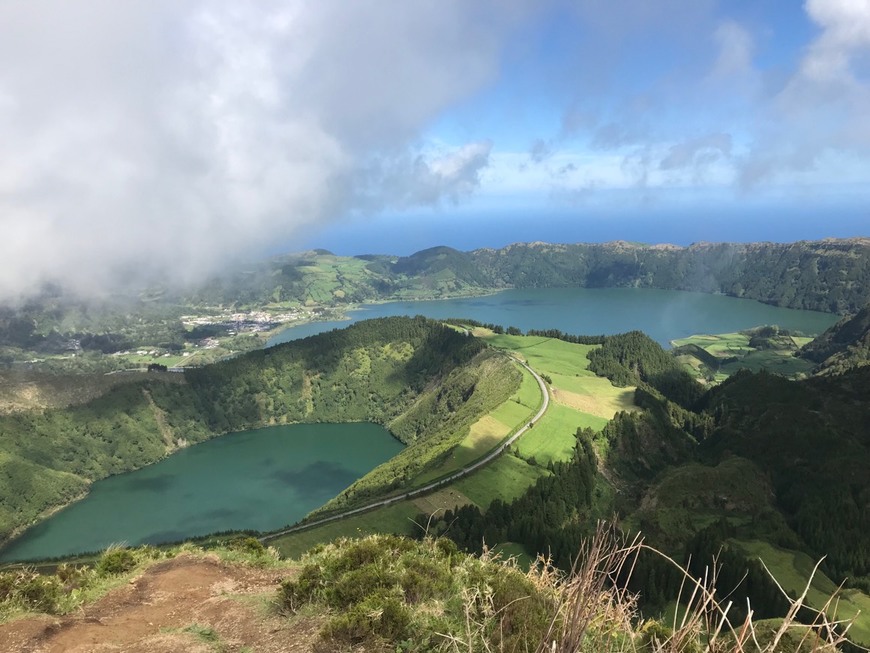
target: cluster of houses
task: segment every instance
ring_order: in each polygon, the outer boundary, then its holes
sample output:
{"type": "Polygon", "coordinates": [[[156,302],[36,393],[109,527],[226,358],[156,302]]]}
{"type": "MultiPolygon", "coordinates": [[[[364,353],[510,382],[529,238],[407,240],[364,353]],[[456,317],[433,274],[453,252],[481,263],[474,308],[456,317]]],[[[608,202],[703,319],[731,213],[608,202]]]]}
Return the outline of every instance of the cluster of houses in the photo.
{"type": "MultiPolygon", "coordinates": [[[[306,311],[299,311],[293,310],[282,313],[272,313],[260,310],[254,311],[230,313],[208,316],[182,316],[181,320],[185,327],[190,328],[201,326],[217,326],[225,328],[228,335],[235,335],[241,333],[253,333],[267,331],[284,324],[310,318],[310,313],[306,311]]],[[[214,339],[206,337],[200,346],[208,347],[209,343],[204,342],[214,339]]]]}

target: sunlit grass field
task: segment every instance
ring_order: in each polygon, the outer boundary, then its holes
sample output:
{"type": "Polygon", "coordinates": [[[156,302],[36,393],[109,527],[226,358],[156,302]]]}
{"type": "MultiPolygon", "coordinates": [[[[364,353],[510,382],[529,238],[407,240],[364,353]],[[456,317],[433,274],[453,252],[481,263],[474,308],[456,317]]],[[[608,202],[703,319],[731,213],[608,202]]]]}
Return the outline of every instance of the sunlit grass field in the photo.
{"type": "MultiPolygon", "coordinates": [[[[537,463],[545,466],[549,463],[570,458],[576,441],[575,434],[578,426],[585,426],[576,410],[552,402],[547,412],[534,427],[521,437],[514,446],[517,453],[520,457],[528,460],[533,458],[537,463]]],[[[593,419],[600,419],[593,416],[589,416],[593,419]]]]}
{"type": "Polygon", "coordinates": [[[458,470],[479,459],[494,448],[529,420],[539,408],[541,404],[541,395],[536,379],[524,368],[518,366],[523,375],[520,387],[515,394],[488,414],[482,417],[470,427],[469,433],[455,449],[447,460],[437,468],[429,471],[414,480],[412,485],[420,486],[458,470]]]}
{"type": "MultiPolygon", "coordinates": [[[[801,595],[816,563],[807,554],[778,547],[765,541],[752,540],[733,542],[749,556],[760,558],[783,589],[794,596],[801,595]]],[[[835,613],[831,610],[828,617],[839,619],[849,619],[861,612],[850,630],[850,639],[865,646],[870,645],[870,596],[856,590],[845,590],[840,594],[835,613]]],[[[817,571],[807,595],[807,601],[814,608],[821,609],[837,588],[836,584],[822,572],[817,571]]]]}
{"type": "MultiPolygon", "coordinates": [[[[719,382],[741,369],[748,369],[755,372],[763,370],[789,377],[808,373],[815,367],[812,362],[794,356],[794,348],[757,349],[750,346],[750,336],[740,332],[711,335],[696,335],[672,341],[673,346],[695,345],[724,362],[715,375],[715,381],[719,382]],[[735,357],[739,360],[725,363],[725,359],[735,357]]],[[[698,360],[691,356],[682,356],[681,360],[692,368],[698,374],[702,373],[703,367],[698,360]]],[[[797,349],[813,339],[799,336],[788,337],[790,342],[797,349]]]]}
{"type": "Polygon", "coordinates": [[[271,540],[268,544],[276,549],[285,557],[298,558],[315,545],[329,542],[340,537],[355,537],[378,533],[390,533],[412,535],[418,528],[413,521],[421,511],[409,500],[383,507],[371,512],[357,515],[271,540]]]}
{"type": "Polygon", "coordinates": [[[534,369],[539,373],[550,375],[556,373],[568,376],[582,376],[595,377],[594,373],[588,370],[588,360],[586,356],[588,352],[597,347],[597,345],[585,345],[575,344],[552,338],[533,336],[515,336],[480,333],[491,346],[501,349],[510,350],[526,361],[534,369]]]}
{"type": "Polygon", "coordinates": [[[518,497],[540,477],[549,474],[545,467],[531,465],[514,454],[505,454],[468,476],[460,479],[452,485],[476,504],[482,508],[488,507],[493,500],[498,499],[508,502],[518,497]]]}

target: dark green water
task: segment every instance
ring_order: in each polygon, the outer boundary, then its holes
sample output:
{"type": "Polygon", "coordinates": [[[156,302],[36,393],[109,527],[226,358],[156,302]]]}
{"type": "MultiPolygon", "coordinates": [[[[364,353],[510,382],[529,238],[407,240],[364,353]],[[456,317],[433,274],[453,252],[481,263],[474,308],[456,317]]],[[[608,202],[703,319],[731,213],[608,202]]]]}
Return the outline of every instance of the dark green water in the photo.
{"type": "Polygon", "coordinates": [[[361,476],[398,453],[404,447],[379,425],[367,423],[280,426],[226,435],[180,451],[149,467],[96,482],[87,497],[31,528],[0,553],[0,561],[46,558],[103,549],[114,543],[140,544],[166,542],[231,529],[271,530],[295,522],[330,499],[361,476]]]}
{"type": "Polygon", "coordinates": [[[812,311],[804,311],[774,307],[752,300],[700,293],[649,289],[613,289],[547,288],[543,289],[509,290],[485,297],[447,300],[411,302],[393,302],[371,305],[351,312],[349,321],[311,323],[287,329],[270,340],[271,345],[346,326],[352,322],[370,318],[401,315],[422,315],[433,318],[463,317],[504,326],[515,326],[523,330],[556,328],[570,334],[607,335],[640,329],[666,347],[671,340],[697,334],[726,333],[762,325],[775,325],[809,335],[818,334],[837,321],[838,316],[812,311]]]}

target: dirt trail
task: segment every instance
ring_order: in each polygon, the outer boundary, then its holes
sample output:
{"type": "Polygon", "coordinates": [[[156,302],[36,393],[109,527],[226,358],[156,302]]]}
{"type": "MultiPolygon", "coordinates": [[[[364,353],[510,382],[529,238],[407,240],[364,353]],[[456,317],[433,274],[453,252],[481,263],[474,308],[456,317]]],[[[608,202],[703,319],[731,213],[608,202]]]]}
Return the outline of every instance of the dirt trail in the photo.
{"type": "Polygon", "coordinates": [[[74,615],[29,617],[0,625],[0,652],[5,653],[166,653],[180,651],[198,653],[243,651],[300,653],[311,651],[321,624],[313,620],[289,619],[276,613],[267,603],[274,597],[280,580],[288,574],[286,569],[259,569],[222,563],[215,557],[182,556],[156,564],[126,585],[116,589],[74,615]],[[206,637],[184,630],[193,626],[206,633],[206,637]]]}

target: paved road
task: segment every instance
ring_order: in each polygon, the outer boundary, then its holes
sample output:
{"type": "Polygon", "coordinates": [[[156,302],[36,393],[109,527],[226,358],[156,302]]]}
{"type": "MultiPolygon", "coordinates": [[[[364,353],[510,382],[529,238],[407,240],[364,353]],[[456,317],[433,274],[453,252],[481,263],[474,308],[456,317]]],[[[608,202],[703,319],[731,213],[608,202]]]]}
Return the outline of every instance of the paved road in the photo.
{"type": "Polygon", "coordinates": [[[303,524],[298,525],[260,537],[261,542],[267,542],[278,537],[342,519],[347,517],[425,494],[448,484],[471,473],[490,462],[501,454],[538,421],[544,414],[549,406],[549,393],[546,385],[541,377],[524,362],[516,360],[533,375],[539,386],[543,400],[539,411],[511,437],[481,459],[444,478],[401,495],[395,496],[375,502],[341,513],[303,524]]]}

